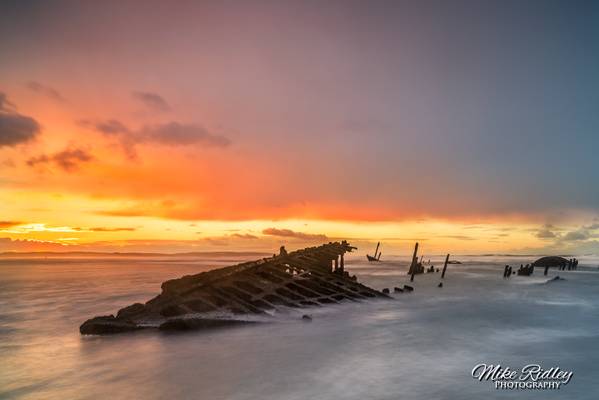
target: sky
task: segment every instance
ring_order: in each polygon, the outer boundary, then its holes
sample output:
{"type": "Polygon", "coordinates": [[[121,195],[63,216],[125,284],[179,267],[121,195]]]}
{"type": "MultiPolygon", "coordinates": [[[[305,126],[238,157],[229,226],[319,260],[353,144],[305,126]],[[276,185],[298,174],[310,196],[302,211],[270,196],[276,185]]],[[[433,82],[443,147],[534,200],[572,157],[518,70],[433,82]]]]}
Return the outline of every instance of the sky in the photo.
{"type": "Polygon", "coordinates": [[[192,1],[1,1],[0,5],[0,251],[72,250],[177,252],[182,251],[274,250],[283,243],[292,248],[346,238],[368,252],[380,239],[387,254],[408,254],[417,239],[426,253],[599,253],[599,133],[599,3],[590,1],[192,1]]]}

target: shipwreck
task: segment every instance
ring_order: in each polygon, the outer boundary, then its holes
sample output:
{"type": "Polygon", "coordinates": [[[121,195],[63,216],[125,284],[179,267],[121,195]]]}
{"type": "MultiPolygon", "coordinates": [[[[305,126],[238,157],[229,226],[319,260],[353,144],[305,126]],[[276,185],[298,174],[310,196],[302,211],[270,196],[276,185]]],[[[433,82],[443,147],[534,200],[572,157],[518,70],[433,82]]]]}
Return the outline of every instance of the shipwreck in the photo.
{"type": "Polygon", "coordinates": [[[376,262],[380,261],[380,259],[382,252],[379,252],[380,241],[379,243],[378,241],[374,254],[374,256],[372,256],[368,254],[366,256],[368,261],[371,262],[376,262]],[[377,254],[378,252],[378,256],[377,254]]]}
{"type": "Polygon", "coordinates": [[[81,334],[110,334],[149,328],[158,328],[164,330],[180,330],[242,324],[252,320],[238,318],[244,315],[262,315],[268,317],[279,311],[334,304],[346,301],[357,301],[376,298],[391,298],[385,294],[360,283],[345,270],[344,253],[353,251],[354,247],[343,241],[308,248],[287,253],[283,247],[278,255],[183,277],[165,282],[161,285],[162,293],[144,304],[136,303],[118,311],[117,315],[95,317],[84,322],[80,328],[81,334]]]}

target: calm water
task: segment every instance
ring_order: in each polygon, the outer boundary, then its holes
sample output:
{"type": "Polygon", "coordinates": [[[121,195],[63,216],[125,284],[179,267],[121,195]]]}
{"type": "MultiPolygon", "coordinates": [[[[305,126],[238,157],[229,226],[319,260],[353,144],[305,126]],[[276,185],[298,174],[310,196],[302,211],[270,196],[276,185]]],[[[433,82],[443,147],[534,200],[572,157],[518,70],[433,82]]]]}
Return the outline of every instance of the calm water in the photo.
{"type": "MultiPolygon", "coordinates": [[[[599,275],[596,260],[582,260],[578,271],[550,272],[550,277],[558,274],[568,280],[546,284],[544,276],[501,278],[503,263],[520,264],[521,259],[469,258],[463,266],[450,265],[444,288],[436,288],[440,274],[416,276],[415,293],[396,296],[396,301],[379,301],[315,309],[313,323],[301,322],[299,313],[283,316],[275,323],[206,332],[165,334],[153,331],[104,337],[81,337],[77,327],[88,317],[113,313],[132,302],[144,302],[159,293],[161,281],[236,262],[231,259],[57,259],[0,260],[0,399],[27,399],[269,399],[479,399],[483,398],[578,399],[598,399],[599,395],[599,275]],[[558,391],[496,391],[490,382],[479,382],[469,376],[473,366],[479,363],[500,363],[517,369],[532,362],[574,371],[573,380],[558,391]]],[[[396,258],[375,267],[351,258],[347,265],[364,283],[380,289],[407,283],[405,261],[396,258]]]]}

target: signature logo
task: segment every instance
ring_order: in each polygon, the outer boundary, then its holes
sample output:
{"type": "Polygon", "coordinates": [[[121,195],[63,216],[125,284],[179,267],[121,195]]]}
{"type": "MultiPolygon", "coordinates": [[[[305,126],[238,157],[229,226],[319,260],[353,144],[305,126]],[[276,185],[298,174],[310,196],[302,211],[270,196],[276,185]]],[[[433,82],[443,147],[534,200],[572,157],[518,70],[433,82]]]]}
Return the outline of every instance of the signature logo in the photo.
{"type": "Polygon", "coordinates": [[[558,367],[554,367],[547,369],[538,364],[529,364],[519,369],[513,369],[509,367],[504,367],[499,364],[484,364],[482,363],[475,366],[472,370],[471,374],[474,379],[493,382],[495,389],[522,390],[532,389],[533,390],[554,390],[559,389],[563,385],[567,385],[571,380],[573,376],[573,372],[564,370],[558,367]]]}

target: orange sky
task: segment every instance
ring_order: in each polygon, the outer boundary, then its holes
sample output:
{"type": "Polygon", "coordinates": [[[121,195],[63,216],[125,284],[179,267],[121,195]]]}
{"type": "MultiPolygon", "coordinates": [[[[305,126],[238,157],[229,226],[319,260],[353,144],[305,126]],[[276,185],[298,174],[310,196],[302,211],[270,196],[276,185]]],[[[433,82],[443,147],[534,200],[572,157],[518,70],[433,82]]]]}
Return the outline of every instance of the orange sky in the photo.
{"type": "MultiPolygon", "coordinates": [[[[333,7],[239,6],[186,4],[165,11],[153,6],[142,12],[129,3],[104,5],[82,4],[64,13],[40,3],[35,10],[19,6],[4,10],[5,22],[0,16],[0,54],[12,54],[0,60],[0,251],[27,250],[180,251],[253,249],[270,251],[285,242],[292,248],[345,237],[367,251],[380,239],[389,253],[409,253],[415,239],[430,253],[548,252],[595,251],[598,230],[592,158],[581,156],[577,169],[561,157],[562,124],[576,130],[568,118],[556,122],[546,117],[553,108],[563,110],[562,104],[527,103],[512,108],[513,101],[539,90],[510,80],[501,73],[519,64],[482,67],[447,54],[436,25],[400,23],[382,10],[370,9],[371,15],[333,7]],[[33,25],[28,31],[22,27],[25,20],[33,25]]],[[[454,37],[468,45],[475,61],[488,62],[486,44],[474,42],[476,35],[454,37]]],[[[585,131],[579,131],[580,154],[590,148],[585,131]]],[[[526,83],[548,88],[555,75],[526,83]]],[[[510,48],[514,59],[529,53],[510,48]]]]}

